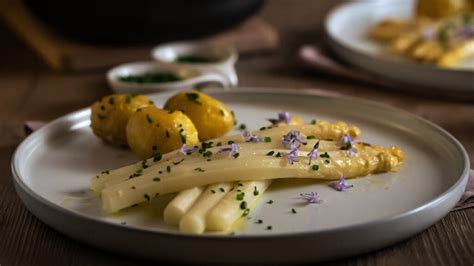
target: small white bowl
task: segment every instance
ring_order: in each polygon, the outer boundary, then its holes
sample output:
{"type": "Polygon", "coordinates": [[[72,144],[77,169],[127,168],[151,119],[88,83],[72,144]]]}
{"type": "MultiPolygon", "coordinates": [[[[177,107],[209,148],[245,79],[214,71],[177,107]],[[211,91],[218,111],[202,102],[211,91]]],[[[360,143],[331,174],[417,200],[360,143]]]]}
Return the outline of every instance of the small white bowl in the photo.
{"type": "Polygon", "coordinates": [[[216,45],[205,42],[175,42],[173,43],[169,43],[157,46],[152,51],[152,57],[157,61],[168,66],[186,66],[198,69],[207,72],[216,72],[222,74],[228,79],[231,86],[237,86],[238,80],[234,65],[237,62],[238,54],[235,48],[216,45]],[[195,63],[187,62],[180,62],[175,60],[182,56],[199,56],[216,59],[216,61],[195,63]]]}
{"type": "Polygon", "coordinates": [[[155,61],[145,61],[141,62],[134,62],[120,65],[115,67],[108,71],[107,76],[107,80],[110,87],[117,93],[144,93],[164,91],[175,90],[180,90],[193,88],[200,84],[210,82],[216,82],[221,84],[224,89],[230,87],[230,83],[227,78],[220,74],[211,72],[207,72],[197,68],[193,68],[181,65],[177,66],[171,65],[164,65],[155,61]],[[137,83],[121,81],[119,78],[124,76],[145,74],[148,73],[154,73],[157,72],[170,72],[181,78],[183,80],[170,82],[146,83],[137,83]]]}

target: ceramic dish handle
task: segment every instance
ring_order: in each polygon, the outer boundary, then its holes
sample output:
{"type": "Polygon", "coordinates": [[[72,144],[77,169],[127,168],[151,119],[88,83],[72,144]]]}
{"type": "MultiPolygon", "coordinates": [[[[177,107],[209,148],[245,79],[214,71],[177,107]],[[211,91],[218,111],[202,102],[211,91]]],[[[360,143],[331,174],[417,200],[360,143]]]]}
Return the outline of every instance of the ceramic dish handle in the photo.
{"type": "Polygon", "coordinates": [[[206,72],[208,73],[204,73],[200,76],[194,79],[193,82],[196,85],[209,82],[215,82],[220,83],[225,90],[230,89],[230,87],[232,87],[231,79],[222,73],[218,72],[206,72]]]}

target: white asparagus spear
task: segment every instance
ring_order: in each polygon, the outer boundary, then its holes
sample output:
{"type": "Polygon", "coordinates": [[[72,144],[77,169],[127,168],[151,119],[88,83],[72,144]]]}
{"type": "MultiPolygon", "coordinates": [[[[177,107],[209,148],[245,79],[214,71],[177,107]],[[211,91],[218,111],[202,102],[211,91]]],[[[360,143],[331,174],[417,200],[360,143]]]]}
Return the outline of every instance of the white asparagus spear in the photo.
{"type": "Polygon", "coordinates": [[[171,202],[169,202],[163,213],[164,217],[164,221],[168,224],[174,225],[178,225],[181,219],[189,210],[202,193],[204,191],[204,187],[195,187],[180,192],[171,202]]]}
{"type": "Polygon", "coordinates": [[[212,231],[228,231],[234,223],[244,214],[246,215],[256,204],[258,200],[263,194],[268,187],[269,187],[273,180],[264,180],[262,181],[254,181],[240,182],[238,186],[234,187],[234,190],[230,192],[210,211],[206,217],[206,222],[207,230],[212,231]]]}
{"type": "Polygon", "coordinates": [[[345,151],[329,152],[330,159],[320,158],[313,160],[312,164],[308,165],[308,157],[302,156],[297,157],[294,164],[288,164],[286,158],[278,158],[274,156],[256,155],[244,152],[236,159],[228,157],[213,160],[205,163],[192,163],[188,165],[181,165],[160,178],[161,182],[154,182],[154,174],[149,174],[134,178],[107,188],[102,191],[103,208],[109,212],[114,212],[119,210],[144,201],[151,196],[179,191],[192,187],[231,181],[244,180],[248,181],[253,177],[261,180],[294,177],[299,178],[312,178],[330,180],[338,179],[341,173],[350,178],[366,175],[379,172],[395,171],[398,164],[403,158],[403,153],[396,147],[386,148],[375,146],[356,145],[358,152],[354,157],[348,157],[345,151]],[[316,171],[313,165],[319,165],[316,171]],[[130,189],[134,186],[138,189],[130,189]]]}
{"type": "MultiPolygon", "coordinates": [[[[265,144],[272,148],[278,148],[281,144],[281,138],[291,130],[299,130],[303,136],[313,136],[319,139],[326,139],[339,140],[345,133],[354,138],[360,136],[360,131],[357,127],[349,125],[343,122],[336,122],[332,123],[324,121],[320,121],[313,125],[292,125],[276,127],[269,129],[253,131],[252,134],[258,135],[264,137],[272,137],[272,142],[265,144]]],[[[174,151],[167,154],[163,155],[161,159],[157,160],[153,158],[139,162],[135,164],[123,167],[115,170],[105,171],[97,175],[91,179],[91,189],[97,193],[104,189],[106,183],[113,184],[126,180],[129,176],[133,175],[142,174],[150,171],[149,167],[171,160],[178,161],[186,157],[178,151],[174,151]],[[148,168],[143,167],[144,163],[148,168]]],[[[207,141],[211,142],[215,145],[219,144],[225,145],[230,141],[237,143],[244,142],[240,135],[235,135],[207,141]]],[[[323,150],[325,145],[334,145],[334,143],[321,141],[321,150],[323,150]]],[[[307,146],[302,148],[305,149],[311,146],[307,146]]]]}
{"type": "Polygon", "coordinates": [[[204,232],[206,228],[206,216],[210,209],[211,209],[229,192],[233,185],[233,183],[221,183],[208,186],[208,187],[200,196],[195,203],[191,208],[182,218],[179,223],[180,231],[188,233],[200,234],[204,232]]]}

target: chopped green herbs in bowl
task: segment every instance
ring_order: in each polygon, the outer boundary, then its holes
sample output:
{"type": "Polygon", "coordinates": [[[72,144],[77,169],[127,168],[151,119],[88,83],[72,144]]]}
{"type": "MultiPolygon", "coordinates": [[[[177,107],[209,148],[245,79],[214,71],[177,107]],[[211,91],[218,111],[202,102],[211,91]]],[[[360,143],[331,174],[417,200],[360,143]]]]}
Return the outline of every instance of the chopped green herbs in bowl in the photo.
{"type": "Polygon", "coordinates": [[[159,83],[172,82],[184,80],[182,78],[175,74],[170,72],[157,72],[155,73],[147,73],[135,75],[119,76],[118,79],[120,81],[134,83],[159,83]]]}
{"type": "Polygon", "coordinates": [[[181,63],[213,63],[219,61],[219,59],[214,57],[209,57],[197,55],[181,55],[176,58],[175,61],[181,63]]]}

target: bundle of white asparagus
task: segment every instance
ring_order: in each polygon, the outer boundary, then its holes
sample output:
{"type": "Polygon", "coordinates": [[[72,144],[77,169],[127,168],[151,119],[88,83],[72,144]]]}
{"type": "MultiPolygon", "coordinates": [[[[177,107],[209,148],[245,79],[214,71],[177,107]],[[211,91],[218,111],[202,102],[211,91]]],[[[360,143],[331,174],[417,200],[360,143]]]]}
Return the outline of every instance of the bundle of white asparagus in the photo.
{"type": "Polygon", "coordinates": [[[164,218],[167,223],[178,225],[182,232],[201,233],[205,231],[226,231],[243,215],[247,215],[274,179],[283,178],[308,178],[330,180],[338,180],[342,174],[347,178],[359,177],[374,173],[394,171],[403,159],[403,152],[397,147],[386,148],[365,143],[356,143],[351,140],[360,136],[360,130],[343,122],[331,123],[319,120],[316,124],[286,125],[264,128],[257,131],[212,140],[193,147],[184,147],[179,150],[114,170],[103,172],[91,179],[91,189],[101,195],[104,210],[110,213],[150,200],[159,195],[167,193],[179,192],[175,198],[169,203],[164,212],[164,218]]]}

